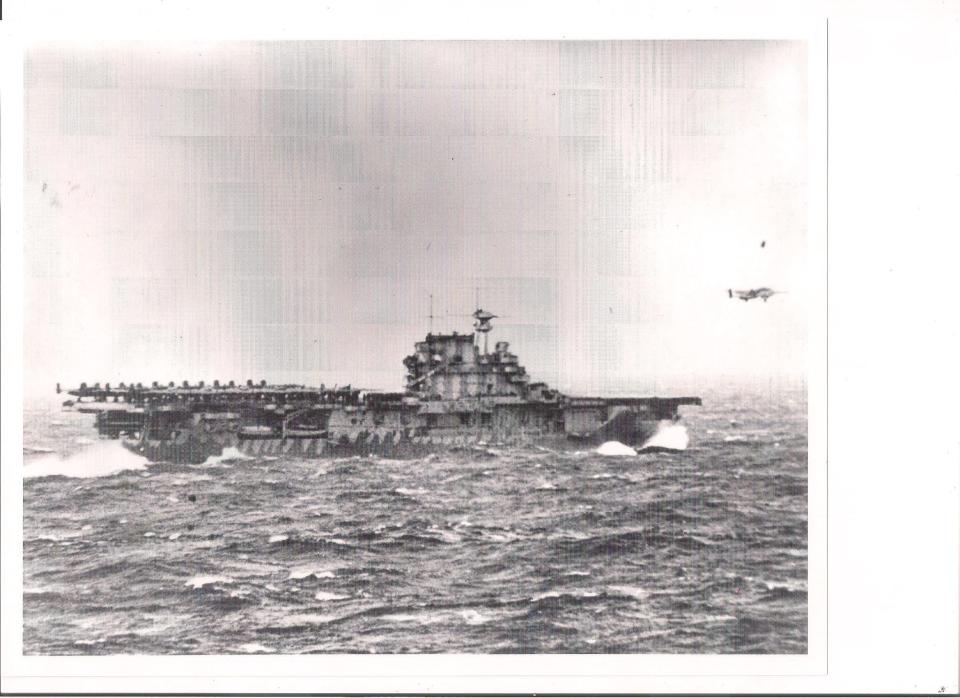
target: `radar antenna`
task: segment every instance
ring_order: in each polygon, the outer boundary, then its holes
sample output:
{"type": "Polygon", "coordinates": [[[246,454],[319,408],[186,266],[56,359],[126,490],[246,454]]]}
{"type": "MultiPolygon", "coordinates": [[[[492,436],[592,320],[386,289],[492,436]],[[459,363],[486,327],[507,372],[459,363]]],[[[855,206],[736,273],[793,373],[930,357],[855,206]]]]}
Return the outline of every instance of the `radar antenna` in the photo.
{"type": "Polygon", "coordinates": [[[475,319],[474,325],[474,329],[483,335],[484,339],[484,355],[488,355],[488,334],[492,329],[491,320],[498,316],[479,308],[472,314],[475,319]]]}

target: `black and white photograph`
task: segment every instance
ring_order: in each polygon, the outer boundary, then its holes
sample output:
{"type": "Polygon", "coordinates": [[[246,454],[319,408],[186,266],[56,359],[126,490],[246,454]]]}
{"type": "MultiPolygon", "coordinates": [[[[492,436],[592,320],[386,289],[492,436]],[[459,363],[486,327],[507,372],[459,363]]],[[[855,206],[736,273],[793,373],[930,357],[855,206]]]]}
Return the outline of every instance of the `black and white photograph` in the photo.
{"type": "MultiPolygon", "coordinates": [[[[930,272],[925,299],[899,282],[910,258],[866,225],[909,200],[863,188],[862,220],[830,215],[831,182],[850,182],[829,158],[861,153],[846,121],[830,142],[829,104],[858,93],[830,61],[855,61],[818,15],[775,26],[692,22],[570,33],[557,23],[525,31],[393,30],[371,16],[370,31],[291,26],[215,31],[213,11],[197,9],[207,25],[151,32],[144,18],[71,30],[61,20],[2,47],[17,63],[5,76],[3,200],[4,232],[4,641],[17,663],[3,689],[202,691],[671,690],[670,677],[695,677],[688,691],[853,687],[851,650],[892,666],[896,646],[880,640],[891,617],[931,618],[919,603],[946,599],[960,556],[922,554],[921,516],[900,507],[923,489],[931,518],[955,520],[956,472],[939,470],[940,489],[928,485],[934,457],[960,457],[936,403],[922,396],[937,383],[880,361],[894,335],[933,347],[911,370],[933,372],[948,345],[923,339],[949,278],[930,272]],[[912,572],[936,580],[910,586],[893,580],[912,572]],[[909,304],[916,323],[893,324],[909,304]],[[886,389],[915,391],[908,404],[886,389]],[[846,350],[859,334],[872,348],[846,350]]],[[[862,119],[852,130],[896,156],[901,142],[862,119]]],[[[952,645],[933,639],[924,654],[941,668],[952,645]]],[[[939,671],[916,690],[957,688],[939,671]]],[[[946,269],[951,252],[929,248],[930,268],[946,269]]],[[[311,15],[334,18],[341,5],[311,15]]]]}
{"type": "Polygon", "coordinates": [[[806,653],[807,644],[807,451],[805,374],[806,44],[788,41],[297,41],[254,43],[124,43],[102,46],[40,45],[25,55],[26,387],[24,410],[24,650],[36,654],[415,653],[806,653]]]}

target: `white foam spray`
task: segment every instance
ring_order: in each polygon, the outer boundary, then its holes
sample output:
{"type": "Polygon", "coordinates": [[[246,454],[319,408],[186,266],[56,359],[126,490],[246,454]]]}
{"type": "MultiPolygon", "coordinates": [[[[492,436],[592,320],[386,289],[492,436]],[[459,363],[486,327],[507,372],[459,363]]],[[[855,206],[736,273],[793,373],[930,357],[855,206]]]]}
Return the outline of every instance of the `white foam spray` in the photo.
{"type": "Polygon", "coordinates": [[[24,478],[30,478],[54,476],[62,476],[74,478],[93,478],[107,476],[126,470],[144,470],[148,463],[147,459],[129,451],[116,441],[95,442],[89,447],[66,457],[59,454],[47,454],[37,457],[24,459],[24,478]]]}
{"type": "Polygon", "coordinates": [[[231,446],[223,449],[223,452],[219,455],[208,457],[203,464],[205,466],[215,466],[232,461],[245,460],[252,460],[255,458],[244,453],[235,447],[231,446]]]}
{"type": "Polygon", "coordinates": [[[643,444],[640,449],[641,451],[646,449],[685,450],[689,443],[689,435],[685,426],[681,424],[670,422],[665,423],[661,422],[661,426],[654,435],[643,444]]]}
{"type": "Polygon", "coordinates": [[[617,441],[609,441],[604,443],[596,449],[596,454],[604,456],[637,456],[637,451],[630,447],[617,441]]]}

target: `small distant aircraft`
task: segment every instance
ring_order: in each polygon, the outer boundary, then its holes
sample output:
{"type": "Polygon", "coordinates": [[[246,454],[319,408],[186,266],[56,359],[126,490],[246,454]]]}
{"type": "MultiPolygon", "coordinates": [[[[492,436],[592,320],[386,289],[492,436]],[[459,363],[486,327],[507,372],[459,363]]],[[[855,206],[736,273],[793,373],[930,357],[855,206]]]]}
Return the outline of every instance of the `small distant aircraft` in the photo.
{"type": "Polygon", "coordinates": [[[779,293],[786,293],[782,291],[778,291],[765,287],[746,290],[736,290],[728,289],[728,295],[731,300],[735,296],[746,302],[756,298],[760,298],[765,302],[773,295],[779,293]]]}

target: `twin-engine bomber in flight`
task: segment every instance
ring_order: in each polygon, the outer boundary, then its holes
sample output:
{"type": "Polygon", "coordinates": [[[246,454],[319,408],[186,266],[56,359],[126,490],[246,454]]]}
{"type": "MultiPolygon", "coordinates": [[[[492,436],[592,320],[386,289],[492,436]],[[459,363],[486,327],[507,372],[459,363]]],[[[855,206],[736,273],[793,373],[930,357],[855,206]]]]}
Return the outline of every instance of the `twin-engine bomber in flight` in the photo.
{"type": "Polygon", "coordinates": [[[765,302],[772,296],[778,293],[786,293],[782,291],[778,291],[765,287],[755,289],[739,290],[728,289],[728,295],[730,299],[737,297],[745,302],[749,301],[756,298],[760,298],[765,302]]]}

